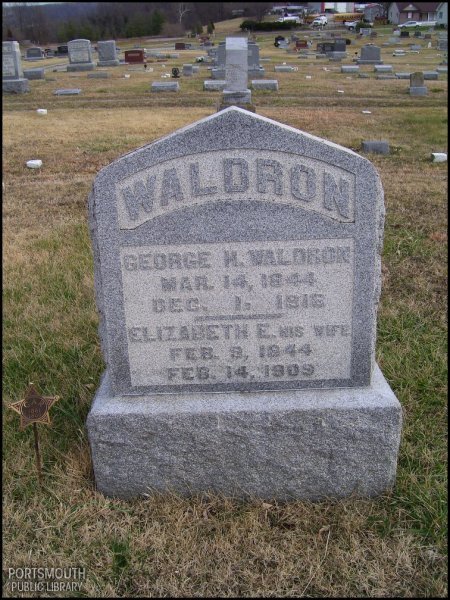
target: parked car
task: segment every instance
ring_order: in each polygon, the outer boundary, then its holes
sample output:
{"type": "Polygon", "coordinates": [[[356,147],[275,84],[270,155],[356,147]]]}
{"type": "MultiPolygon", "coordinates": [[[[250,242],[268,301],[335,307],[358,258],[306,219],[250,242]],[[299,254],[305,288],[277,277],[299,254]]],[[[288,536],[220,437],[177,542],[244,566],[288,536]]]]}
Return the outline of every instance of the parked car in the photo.
{"type": "Polygon", "coordinates": [[[436,21],[407,21],[404,23],[400,24],[396,27],[400,28],[398,29],[402,28],[427,27],[425,26],[433,27],[436,25],[436,21]]]}
{"type": "Polygon", "coordinates": [[[311,24],[314,27],[319,26],[323,26],[327,25],[328,21],[327,17],[325,16],[319,16],[314,19],[311,24]]]}
{"type": "Polygon", "coordinates": [[[345,20],[344,25],[349,31],[353,31],[355,30],[357,25],[360,24],[362,24],[362,21],[358,20],[359,21],[346,21],[345,20]]]}

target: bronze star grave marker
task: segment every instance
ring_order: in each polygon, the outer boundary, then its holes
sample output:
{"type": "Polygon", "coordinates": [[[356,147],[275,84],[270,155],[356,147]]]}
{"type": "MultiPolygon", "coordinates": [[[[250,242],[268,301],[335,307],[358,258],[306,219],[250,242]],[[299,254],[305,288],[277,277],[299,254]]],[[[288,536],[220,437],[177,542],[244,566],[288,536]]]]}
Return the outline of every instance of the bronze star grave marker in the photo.
{"type": "Polygon", "coordinates": [[[39,446],[39,441],[37,423],[50,424],[50,420],[49,411],[53,404],[59,400],[59,396],[50,397],[46,397],[39,394],[32,383],[30,383],[25,395],[24,399],[8,406],[20,415],[20,429],[22,430],[28,425],[33,424],[37,470],[40,484],[42,480],[41,469],[41,462],[39,446]]]}

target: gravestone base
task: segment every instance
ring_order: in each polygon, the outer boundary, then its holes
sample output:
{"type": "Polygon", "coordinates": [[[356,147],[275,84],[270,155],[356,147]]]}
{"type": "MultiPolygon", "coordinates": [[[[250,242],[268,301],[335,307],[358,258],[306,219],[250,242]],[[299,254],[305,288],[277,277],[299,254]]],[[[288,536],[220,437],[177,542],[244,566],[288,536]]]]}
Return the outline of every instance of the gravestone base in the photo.
{"type": "Polygon", "coordinates": [[[375,496],[391,489],[394,485],[402,419],[401,406],[379,368],[375,366],[371,387],[359,388],[252,392],[173,394],[129,396],[112,396],[109,389],[108,372],[104,375],[88,416],[87,423],[97,489],[108,496],[131,498],[154,491],[165,492],[170,490],[183,495],[212,491],[231,496],[286,500],[291,499],[318,500],[328,498],[341,498],[353,495],[366,497],[375,496]]]}
{"type": "Polygon", "coordinates": [[[106,71],[100,71],[96,72],[90,73],[87,74],[87,78],[96,79],[110,78],[110,73],[106,71]]]}
{"type": "Polygon", "coordinates": [[[357,64],[361,64],[378,65],[382,65],[383,63],[383,61],[378,59],[376,60],[364,59],[357,58],[356,60],[357,64]]]}
{"type": "Polygon", "coordinates": [[[374,72],[383,73],[389,73],[393,71],[393,69],[392,65],[388,65],[377,63],[379,64],[374,65],[374,72]]]}
{"type": "Polygon", "coordinates": [[[20,79],[8,80],[2,80],[2,93],[25,93],[30,91],[28,79],[24,78],[18,78],[20,79]]]}
{"type": "Polygon", "coordinates": [[[384,155],[388,155],[390,152],[389,142],[385,141],[378,141],[376,140],[372,141],[368,141],[364,140],[366,141],[362,141],[362,151],[365,152],[374,153],[384,155]]]}
{"type": "Polygon", "coordinates": [[[251,81],[251,85],[254,90],[278,90],[278,80],[272,80],[261,79],[257,80],[253,80],[251,81]]]}
{"type": "Polygon", "coordinates": [[[346,58],[348,56],[346,51],[332,51],[328,53],[327,54],[329,58],[338,59],[346,58]]]}
{"type": "Polygon", "coordinates": [[[171,81],[167,82],[153,82],[151,85],[151,92],[177,92],[181,89],[180,88],[178,81],[171,81]]]}
{"type": "Polygon", "coordinates": [[[251,103],[251,90],[247,89],[246,90],[238,91],[224,89],[221,101],[221,104],[228,107],[233,105],[243,107],[251,103]]]}
{"type": "Polygon", "coordinates": [[[67,72],[83,71],[87,71],[94,70],[95,66],[94,63],[90,62],[91,63],[75,63],[67,65],[67,72]]]}
{"type": "Polygon", "coordinates": [[[97,64],[98,67],[104,67],[115,66],[119,66],[120,62],[118,59],[113,59],[115,60],[98,61],[97,64]]]}
{"type": "Polygon", "coordinates": [[[36,80],[45,79],[45,72],[44,68],[36,68],[34,69],[24,69],[23,72],[25,78],[29,80],[36,80]]]}
{"type": "Polygon", "coordinates": [[[206,91],[222,91],[224,90],[226,85],[226,81],[224,80],[204,80],[203,85],[203,89],[206,91]]]}
{"type": "Polygon", "coordinates": [[[423,96],[427,95],[428,89],[426,86],[416,86],[412,87],[409,87],[409,94],[413,96],[423,96]]]}

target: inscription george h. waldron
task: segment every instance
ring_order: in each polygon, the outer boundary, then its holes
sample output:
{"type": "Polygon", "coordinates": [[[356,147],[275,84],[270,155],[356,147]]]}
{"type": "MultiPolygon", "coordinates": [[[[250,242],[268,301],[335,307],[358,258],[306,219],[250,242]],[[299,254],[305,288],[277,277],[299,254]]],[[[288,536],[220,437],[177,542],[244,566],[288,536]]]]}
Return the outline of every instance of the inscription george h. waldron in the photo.
{"type": "Polygon", "coordinates": [[[354,222],[355,176],[351,173],[318,160],[276,151],[246,150],[244,159],[242,150],[231,150],[225,153],[218,151],[190,155],[188,160],[175,159],[166,161],[122,180],[115,186],[118,200],[118,218],[120,230],[133,229],[154,218],[176,210],[213,201],[228,200],[258,200],[291,205],[313,211],[342,223],[354,222]]]}
{"type": "Polygon", "coordinates": [[[133,386],[176,384],[256,383],[266,381],[345,379],[350,377],[351,353],[354,241],[349,238],[301,241],[267,242],[244,242],[154,247],[121,247],[121,264],[131,381],[133,386]]]}

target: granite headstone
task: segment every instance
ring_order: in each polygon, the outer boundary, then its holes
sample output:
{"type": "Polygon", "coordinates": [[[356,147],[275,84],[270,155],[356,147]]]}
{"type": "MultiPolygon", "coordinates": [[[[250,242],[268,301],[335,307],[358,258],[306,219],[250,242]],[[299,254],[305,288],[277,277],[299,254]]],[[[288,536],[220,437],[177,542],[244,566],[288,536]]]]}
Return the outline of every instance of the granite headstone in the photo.
{"type": "Polygon", "coordinates": [[[144,54],[144,50],[126,50],[124,53],[124,57],[125,63],[139,64],[143,64],[145,59],[144,54]]]}
{"type": "Polygon", "coordinates": [[[120,63],[117,57],[117,52],[115,40],[110,40],[106,41],[99,41],[97,45],[98,51],[98,57],[99,59],[97,63],[98,67],[114,66],[118,66],[120,63]]]}
{"type": "MultiPolygon", "coordinates": [[[[259,47],[254,41],[248,41],[247,45],[248,53],[248,77],[255,77],[260,78],[264,77],[265,72],[264,68],[260,65],[259,47]]],[[[225,79],[226,75],[225,71],[226,67],[226,42],[219,42],[215,57],[215,62],[214,67],[211,71],[211,77],[214,79],[225,79]]]]}
{"type": "Polygon", "coordinates": [[[67,67],[67,72],[94,70],[95,66],[92,60],[92,51],[91,42],[86,39],[76,39],[68,42],[67,47],[68,45],[69,64],[67,67]]]}
{"type": "Polygon", "coordinates": [[[2,43],[2,92],[7,93],[24,93],[30,91],[28,80],[24,77],[21,62],[21,57],[19,43],[16,41],[7,41],[2,43]]]}
{"type": "Polygon", "coordinates": [[[27,48],[25,60],[30,61],[40,60],[44,60],[45,58],[45,53],[43,49],[39,47],[29,47],[31,48],[27,48]]]}
{"type": "Polygon", "coordinates": [[[259,46],[255,42],[249,41],[248,44],[248,78],[263,78],[265,74],[265,71],[263,67],[261,67],[260,63],[259,46]]]}
{"type": "Polygon", "coordinates": [[[227,37],[225,41],[226,57],[226,86],[223,92],[222,99],[222,107],[231,105],[244,106],[251,103],[251,92],[248,88],[248,43],[247,38],[239,37],[227,37]]]}
{"type": "Polygon", "coordinates": [[[275,121],[233,106],[129,153],[102,169],[95,179],[89,202],[90,229],[93,242],[96,296],[100,317],[100,340],[107,367],[87,420],[97,490],[108,495],[128,498],[156,490],[186,494],[211,491],[233,495],[283,499],[370,496],[385,492],[394,485],[401,426],[401,407],[375,362],[376,316],[380,292],[384,205],[381,181],[371,162],[354,152],[275,121]]]}
{"type": "Polygon", "coordinates": [[[414,72],[410,74],[410,81],[409,94],[413,96],[422,96],[427,95],[428,90],[424,83],[424,76],[423,72],[414,72]]]}
{"type": "Polygon", "coordinates": [[[367,44],[361,47],[361,53],[360,57],[355,61],[359,64],[383,64],[383,61],[381,59],[381,50],[378,46],[371,44],[367,44]]]}

